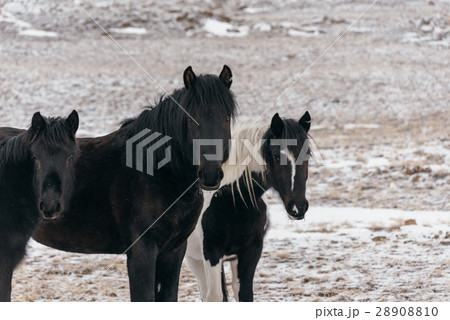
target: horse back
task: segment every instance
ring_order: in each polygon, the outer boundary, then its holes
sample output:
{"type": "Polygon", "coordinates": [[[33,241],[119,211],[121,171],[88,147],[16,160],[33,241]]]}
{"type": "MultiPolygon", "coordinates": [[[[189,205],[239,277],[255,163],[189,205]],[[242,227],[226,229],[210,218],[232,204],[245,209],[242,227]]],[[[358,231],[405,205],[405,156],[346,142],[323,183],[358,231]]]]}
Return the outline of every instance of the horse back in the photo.
{"type": "Polygon", "coordinates": [[[25,130],[21,129],[14,128],[8,127],[0,127],[0,144],[1,144],[5,142],[11,138],[25,132],[25,130]]]}

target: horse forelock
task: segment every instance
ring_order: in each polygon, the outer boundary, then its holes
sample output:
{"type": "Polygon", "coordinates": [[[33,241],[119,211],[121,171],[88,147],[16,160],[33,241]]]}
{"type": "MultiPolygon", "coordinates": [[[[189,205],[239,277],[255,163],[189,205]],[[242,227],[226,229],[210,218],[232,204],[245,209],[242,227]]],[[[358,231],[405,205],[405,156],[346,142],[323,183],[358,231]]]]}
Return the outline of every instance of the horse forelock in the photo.
{"type": "Polygon", "coordinates": [[[44,118],[46,122],[46,127],[39,131],[39,133],[35,136],[31,131],[31,127],[28,131],[28,136],[33,136],[32,140],[30,140],[30,144],[35,143],[39,143],[43,148],[49,152],[56,152],[60,150],[63,150],[69,153],[76,151],[78,147],[76,143],[76,139],[67,123],[63,118],[58,117],[56,118],[44,118]]]}
{"type": "Polygon", "coordinates": [[[228,89],[217,76],[208,74],[206,75],[199,75],[193,85],[189,90],[182,88],[183,96],[181,102],[183,106],[188,113],[201,114],[206,114],[223,112],[227,116],[235,118],[237,111],[237,106],[233,92],[228,89]]]}

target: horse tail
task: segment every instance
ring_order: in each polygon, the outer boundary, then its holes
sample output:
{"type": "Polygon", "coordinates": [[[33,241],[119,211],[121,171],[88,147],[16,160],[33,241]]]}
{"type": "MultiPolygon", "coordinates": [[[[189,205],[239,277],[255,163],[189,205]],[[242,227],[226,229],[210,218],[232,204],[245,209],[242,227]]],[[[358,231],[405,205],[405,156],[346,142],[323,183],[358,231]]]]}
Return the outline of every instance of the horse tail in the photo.
{"type": "Polygon", "coordinates": [[[221,272],[221,281],[223,297],[223,302],[228,302],[228,300],[227,291],[225,278],[224,265],[222,261],[221,272]]]}

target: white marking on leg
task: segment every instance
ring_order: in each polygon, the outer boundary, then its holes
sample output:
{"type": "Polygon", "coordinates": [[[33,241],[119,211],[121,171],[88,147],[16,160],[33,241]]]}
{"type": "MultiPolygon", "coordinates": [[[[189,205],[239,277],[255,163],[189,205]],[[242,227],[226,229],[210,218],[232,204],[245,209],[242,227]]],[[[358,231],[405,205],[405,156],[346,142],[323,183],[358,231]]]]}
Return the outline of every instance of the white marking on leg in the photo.
{"type": "Polygon", "coordinates": [[[203,231],[201,223],[204,211],[209,207],[214,192],[210,192],[204,191],[204,204],[202,208],[201,214],[199,218],[195,229],[188,239],[187,243],[187,247],[185,256],[185,260],[189,268],[196,278],[199,286],[202,301],[206,301],[206,298],[208,290],[207,274],[206,273],[207,264],[204,259],[203,248],[203,242],[204,238],[203,231]]]}
{"type": "Polygon", "coordinates": [[[238,275],[238,259],[230,261],[230,262],[232,274],[232,286],[233,292],[235,299],[238,303],[239,300],[239,297],[240,283],[238,275]]]}
{"type": "Polygon", "coordinates": [[[201,299],[202,301],[206,301],[207,289],[207,282],[205,268],[205,261],[203,260],[198,260],[191,257],[186,257],[186,259],[185,260],[190,270],[194,275],[196,278],[199,287],[201,299]]]}
{"type": "Polygon", "coordinates": [[[215,267],[211,265],[210,261],[206,261],[205,265],[205,269],[207,277],[207,288],[206,301],[211,302],[223,302],[222,283],[221,279],[222,265],[223,262],[221,258],[219,262],[215,267]]]}

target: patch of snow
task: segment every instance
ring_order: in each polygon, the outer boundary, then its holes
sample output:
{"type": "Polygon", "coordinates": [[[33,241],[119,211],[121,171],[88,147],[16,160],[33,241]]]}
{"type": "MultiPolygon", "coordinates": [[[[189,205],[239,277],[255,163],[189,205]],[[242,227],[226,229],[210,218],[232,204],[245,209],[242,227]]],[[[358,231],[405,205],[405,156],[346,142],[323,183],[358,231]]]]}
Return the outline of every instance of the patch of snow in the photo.
{"type": "MultiPolygon", "coordinates": [[[[446,211],[410,211],[391,209],[372,209],[353,207],[311,207],[306,214],[306,219],[301,221],[293,221],[288,219],[284,208],[279,205],[271,205],[267,207],[270,215],[271,229],[284,231],[284,237],[293,235],[289,235],[289,225],[296,224],[302,224],[306,231],[318,224],[325,223],[329,225],[341,226],[346,223],[352,224],[355,229],[369,227],[374,224],[380,227],[389,227],[395,222],[402,220],[407,220],[414,219],[418,227],[424,226],[443,227],[450,225],[450,212],[446,211]]],[[[272,238],[279,234],[275,233],[269,236],[272,238]]]]}
{"type": "Polygon", "coordinates": [[[428,166],[431,170],[433,172],[449,172],[450,170],[449,166],[448,165],[444,165],[432,164],[428,166]]]}
{"type": "Polygon", "coordinates": [[[373,31],[373,29],[365,27],[353,27],[348,31],[355,33],[368,33],[373,31]]]}
{"type": "Polygon", "coordinates": [[[379,125],[377,124],[365,124],[349,123],[344,125],[344,129],[375,129],[379,128],[379,125]]]}
{"type": "Polygon", "coordinates": [[[278,24],[283,28],[294,28],[300,26],[297,24],[289,21],[285,21],[278,24]]]}
{"type": "Polygon", "coordinates": [[[445,156],[445,157],[450,159],[450,149],[446,148],[443,146],[437,145],[433,145],[435,146],[425,146],[423,149],[424,152],[432,154],[436,154],[445,156]]]}
{"type": "Polygon", "coordinates": [[[336,129],[336,126],[327,124],[325,125],[313,125],[315,126],[311,127],[311,130],[326,130],[324,129],[332,130],[336,129]]]}
{"type": "Polygon", "coordinates": [[[430,46],[441,47],[445,47],[449,48],[450,46],[450,41],[440,40],[442,41],[431,41],[428,43],[430,46]]]}
{"type": "Polygon", "coordinates": [[[255,31],[264,32],[270,32],[272,29],[271,25],[267,23],[261,22],[260,23],[256,23],[253,27],[253,28],[255,31]]]}
{"type": "Polygon", "coordinates": [[[19,35],[27,36],[40,37],[57,37],[58,35],[58,33],[49,31],[32,29],[26,29],[28,30],[23,30],[19,32],[19,35]]]}
{"type": "Polygon", "coordinates": [[[93,5],[93,6],[97,8],[110,8],[111,6],[111,1],[97,1],[91,4],[93,5]]]}
{"type": "Polygon", "coordinates": [[[358,166],[362,164],[360,163],[355,161],[342,159],[334,159],[330,161],[325,160],[325,165],[327,168],[331,168],[336,169],[336,168],[341,169],[349,168],[353,166],[358,166]]]}
{"type": "Polygon", "coordinates": [[[298,37],[315,37],[320,35],[320,32],[317,30],[311,32],[307,31],[303,31],[294,29],[290,29],[288,30],[288,34],[289,36],[298,37]]]}
{"type": "Polygon", "coordinates": [[[48,9],[48,5],[50,4],[47,3],[51,1],[28,0],[20,0],[16,1],[5,1],[5,5],[4,3],[2,10],[4,12],[6,11],[16,13],[23,13],[40,14],[43,10],[44,9],[48,9]]]}
{"type": "Polygon", "coordinates": [[[244,9],[244,12],[250,14],[254,14],[269,11],[270,9],[271,8],[265,7],[258,7],[260,8],[254,7],[249,7],[244,9]]]}
{"type": "Polygon", "coordinates": [[[376,157],[374,158],[369,158],[368,161],[367,166],[370,167],[379,167],[388,166],[390,163],[389,159],[387,159],[383,157],[376,157]]]}
{"type": "Polygon", "coordinates": [[[249,27],[247,26],[236,27],[229,23],[220,21],[215,19],[209,18],[205,20],[204,26],[204,30],[209,33],[217,36],[232,37],[243,37],[248,35],[249,27]]]}
{"type": "Polygon", "coordinates": [[[147,33],[147,30],[144,28],[131,27],[127,27],[125,28],[110,28],[109,31],[114,33],[123,34],[129,34],[142,35],[147,33]]]}

